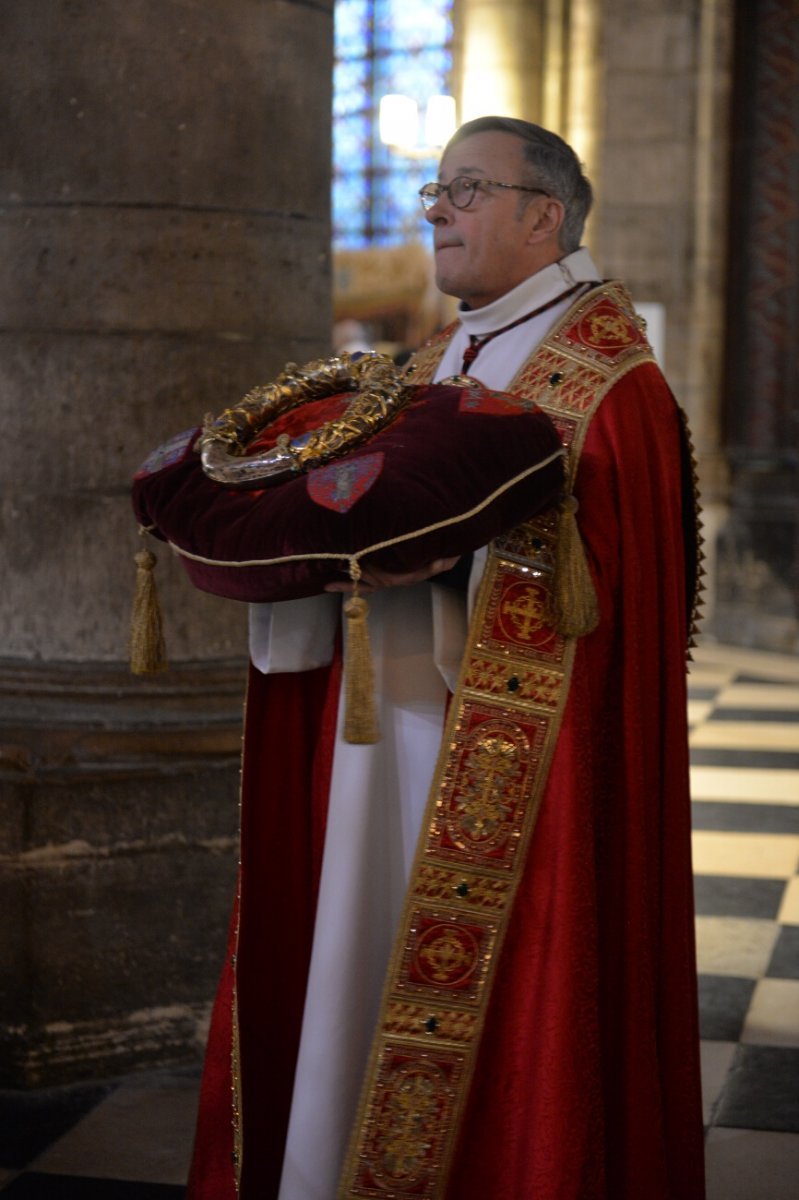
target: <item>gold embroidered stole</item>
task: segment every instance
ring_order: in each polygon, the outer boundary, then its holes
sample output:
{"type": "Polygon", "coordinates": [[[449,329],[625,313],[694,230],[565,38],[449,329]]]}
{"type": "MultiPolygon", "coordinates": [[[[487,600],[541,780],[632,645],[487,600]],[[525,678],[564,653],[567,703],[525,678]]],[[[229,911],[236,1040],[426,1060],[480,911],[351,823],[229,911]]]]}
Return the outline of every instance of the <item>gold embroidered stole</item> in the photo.
{"type": "MultiPolygon", "coordinates": [[[[490,546],[457,688],[450,708],[404,908],[388,970],[381,1010],[354,1129],[338,1192],[339,1200],[381,1196],[385,1200],[442,1200],[469,1091],[495,971],[536,820],[567,699],[576,642],[559,637],[544,621],[558,519],[550,512],[525,523],[490,546]]],[[[626,372],[653,357],[626,290],[613,282],[596,288],[576,303],[523,366],[508,390],[524,404],[536,403],[552,416],[570,453],[572,484],[589,423],[608,389],[626,372]]],[[[431,381],[454,326],[422,348],[410,370],[413,383],[431,381]]]]}

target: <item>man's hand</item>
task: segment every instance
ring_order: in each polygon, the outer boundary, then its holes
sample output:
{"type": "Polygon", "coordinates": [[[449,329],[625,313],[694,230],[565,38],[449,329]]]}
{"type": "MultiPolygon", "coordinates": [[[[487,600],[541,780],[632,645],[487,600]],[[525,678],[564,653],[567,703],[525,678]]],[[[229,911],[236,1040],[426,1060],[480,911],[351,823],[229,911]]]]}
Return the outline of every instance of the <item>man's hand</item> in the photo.
{"type": "MultiPolygon", "coordinates": [[[[439,559],[413,572],[401,573],[392,573],[375,568],[364,568],[358,586],[360,592],[365,595],[387,587],[407,586],[421,582],[438,574],[448,571],[457,563],[460,556],[439,559]]],[[[353,589],[352,581],[348,580],[325,585],[325,592],[335,592],[350,593],[353,589]]]]}

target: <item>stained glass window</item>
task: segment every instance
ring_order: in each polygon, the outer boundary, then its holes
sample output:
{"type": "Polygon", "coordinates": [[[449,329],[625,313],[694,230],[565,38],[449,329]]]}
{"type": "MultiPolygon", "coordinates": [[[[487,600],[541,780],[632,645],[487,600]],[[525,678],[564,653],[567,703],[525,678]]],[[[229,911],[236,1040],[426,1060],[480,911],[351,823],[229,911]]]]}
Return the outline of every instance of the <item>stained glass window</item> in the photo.
{"type": "Polygon", "coordinates": [[[422,113],[428,97],[448,92],[452,46],[452,0],[336,0],[333,135],[333,221],[335,246],[342,248],[356,248],[375,243],[394,245],[426,229],[417,194],[420,185],[436,177],[438,152],[425,157],[411,157],[391,150],[380,142],[377,117],[380,96],[398,92],[416,100],[422,113]]]}

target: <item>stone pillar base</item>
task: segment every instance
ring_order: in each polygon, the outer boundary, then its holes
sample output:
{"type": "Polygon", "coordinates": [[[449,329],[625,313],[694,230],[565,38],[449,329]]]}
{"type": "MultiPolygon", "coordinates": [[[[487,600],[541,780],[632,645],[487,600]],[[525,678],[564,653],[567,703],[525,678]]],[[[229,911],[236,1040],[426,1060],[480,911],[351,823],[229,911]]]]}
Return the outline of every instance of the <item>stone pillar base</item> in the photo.
{"type": "Polygon", "coordinates": [[[150,680],[134,679],[123,668],[95,665],[32,666],[0,662],[0,905],[5,917],[0,935],[0,955],[5,967],[0,992],[0,1071],[7,1087],[38,1087],[111,1076],[136,1068],[195,1060],[201,1050],[210,1005],[223,958],[237,859],[241,725],[246,666],[242,663],[186,665],[150,680]]]}
{"type": "Polygon", "coordinates": [[[730,511],[717,543],[717,587],[712,629],[718,640],[736,645],[789,654],[799,651],[799,483],[794,463],[763,455],[763,460],[732,464],[733,487],[730,511]]]}

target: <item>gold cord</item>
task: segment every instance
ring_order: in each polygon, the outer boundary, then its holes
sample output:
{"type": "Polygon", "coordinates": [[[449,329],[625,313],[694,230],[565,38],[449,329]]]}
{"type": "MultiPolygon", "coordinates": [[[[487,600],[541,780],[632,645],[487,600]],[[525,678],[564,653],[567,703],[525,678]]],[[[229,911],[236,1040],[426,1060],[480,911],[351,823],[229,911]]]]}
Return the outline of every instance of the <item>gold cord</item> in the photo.
{"type": "Polygon", "coordinates": [[[192,553],[173,542],[169,542],[170,548],[182,557],[205,565],[241,568],[276,565],[299,561],[322,560],[342,560],[356,562],[379,551],[466,521],[477,515],[492,504],[503,493],[565,455],[565,450],[561,449],[506,481],[470,509],[455,515],[373,544],[353,553],[346,551],[332,551],[306,552],[265,559],[233,560],[214,559],[192,553]]]}

